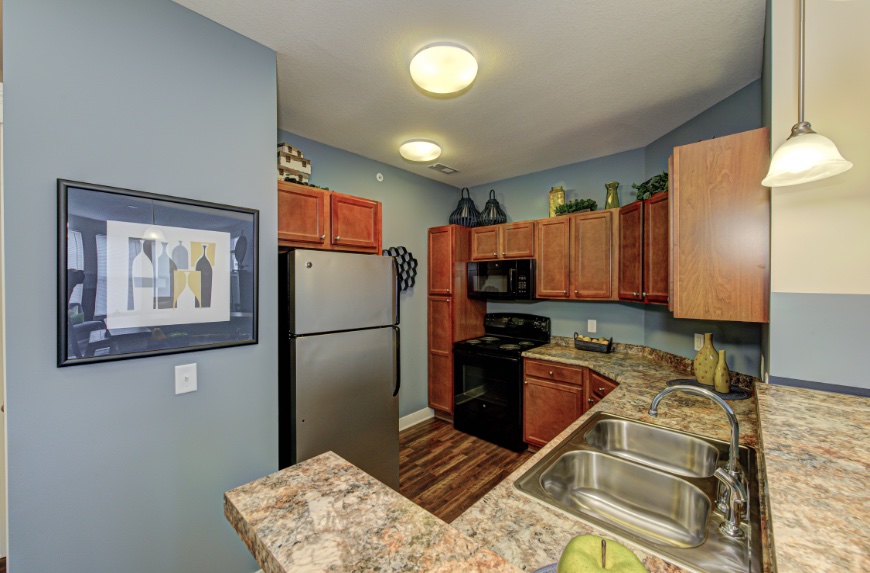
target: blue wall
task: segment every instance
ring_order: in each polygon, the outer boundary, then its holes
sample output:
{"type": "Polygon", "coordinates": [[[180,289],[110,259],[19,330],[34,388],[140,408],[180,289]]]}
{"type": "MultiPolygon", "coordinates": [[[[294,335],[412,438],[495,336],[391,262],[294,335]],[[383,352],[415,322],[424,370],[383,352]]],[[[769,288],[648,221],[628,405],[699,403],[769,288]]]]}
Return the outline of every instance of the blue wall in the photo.
{"type": "MultiPolygon", "coordinates": [[[[602,209],[606,195],[604,182],[619,180],[620,205],[625,205],[635,200],[635,193],[631,186],[667,169],[667,160],[675,146],[761,127],[762,95],[759,79],[643,148],[473,187],[471,193],[479,210],[484,206],[490,189],[495,189],[497,198],[511,221],[542,218],[548,215],[548,191],[553,186],[562,185],[566,192],[566,199],[593,198],[602,209]]],[[[571,336],[575,331],[586,334],[587,319],[597,319],[597,333],[622,342],[645,345],[686,357],[694,357],[694,333],[713,332],[715,347],[726,350],[729,367],[733,370],[758,376],[761,358],[762,330],[759,324],[675,319],[665,308],[655,305],[561,301],[530,303],[489,303],[489,312],[527,312],[551,317],[553,335],[571,336]]]]}
{"type": "Polygon", "coordinates": [[[277,469],[276,264],[276,217],[274,134],[276,122],[275,53],[167,0],[7,0],[4,4],[5,177],[6,355],[10,566],[15,573],[136,571],[240,573],[258,568],[222,514],[222,492],[277,469]],[[260,344],[253,346],[56,369],[56,178],[66,178],[260,209],[260,344]],[[174,396],[174,365],[198,362],[198,392],[174,396]]]}
{"type": "Polygon", "coordinates": [[[449,215],[455,207],[460,193],[455,188],[370,159],[283,131],[278,129],[278,141],[287,143],[301,150],[305,157],[312,160],[311,183],[340,192],[383,202],[383,247],[405,246],[418,261],[416,286],[401,293],[401,345],[402,389],[400,393],[400,416],[428,407],[427,332],[428,228],[447,224],[449,215]],[[384,176],[382,183],[376,180],[377,172],[384,176]]]}

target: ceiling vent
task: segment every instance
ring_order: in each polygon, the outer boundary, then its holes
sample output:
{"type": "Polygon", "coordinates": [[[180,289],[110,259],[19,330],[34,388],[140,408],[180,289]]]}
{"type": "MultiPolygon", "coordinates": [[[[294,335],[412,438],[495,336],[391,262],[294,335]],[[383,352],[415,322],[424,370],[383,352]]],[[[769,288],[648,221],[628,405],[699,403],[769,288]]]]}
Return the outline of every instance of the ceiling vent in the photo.
{"type": "Polygon", "coordinates": [[[440,163],[435,163],[437,164],[430,165],[429,168],[440,172],[444,174],[453,174],[459,171],[453,168],[452,168],[440,163]]]}

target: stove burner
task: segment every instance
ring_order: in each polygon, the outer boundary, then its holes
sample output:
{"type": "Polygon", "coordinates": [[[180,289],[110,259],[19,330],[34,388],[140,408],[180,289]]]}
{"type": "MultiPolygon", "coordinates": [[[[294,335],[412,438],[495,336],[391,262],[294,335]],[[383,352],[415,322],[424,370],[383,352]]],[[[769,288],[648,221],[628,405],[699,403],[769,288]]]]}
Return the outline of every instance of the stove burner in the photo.
{"type": "Polygon", "coordinates": [[[499,348],[505,350],[516,350],[520,349],[520,345],[516,344],[504,344],[499,347],[499,348]]]}
{"type": "Polygon", "coordinates": [[[480,344],[481,342],[481,340],[477,339],[470,339],[472,340],[467,340],[466,343],[472,345],[480,344]]]}
{"type": "Polygon", "coordinates": [[[490,336],[486,336],[481,338],[478,340],[485,342],[491,342],[498,341],[498,338],[496,337],[490,336]]]}
{"type": "Polygon", "coordinates": [[[523,341],[519,342],[520,347],[521,346],[534,346],[535,344],[535,343],[528,341],[523,341]]]}

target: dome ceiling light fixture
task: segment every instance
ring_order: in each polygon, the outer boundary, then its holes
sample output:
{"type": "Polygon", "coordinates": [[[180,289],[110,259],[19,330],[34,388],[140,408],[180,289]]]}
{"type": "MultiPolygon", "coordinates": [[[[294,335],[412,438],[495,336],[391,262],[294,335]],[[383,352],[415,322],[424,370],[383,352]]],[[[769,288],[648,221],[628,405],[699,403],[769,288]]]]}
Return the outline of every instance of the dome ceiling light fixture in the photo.
{"type": "Polygon", "coordinates": [[[404,142],[399,148],[399,151],[402,157],[410,161],[419,162],[424,162],[431,161],[439,157],[442,151],[441,147],[436,143],[432,141],[420,139],[415,139],[404,142]]]}
{"type": "Polygon", "coordinates": [[[412,59],[410,65],[410,73],[413,80],[422,90],[437,94],[450,94],[462,91],[472,83],[476,77],[478,69],[478,63],[472,54],[465,48],[458,44],[442,42],[428,45],[419,51],[412,59]]]}
{"type": "Polygon", "coordinates": [[[805,59],[805,0],[800,0],[799,25],[799,80],[798,103],[799,112],[798,123],[793,126],[789,137],[774,153],[767,176],[762,181],[762,185],[769,187],[780,187],[801,184],[819,180],[834,176],[849,170],[854,165],[842,157],[834,143],[829,139],[813,131],[809,122],[804,121],[805,59]]]}

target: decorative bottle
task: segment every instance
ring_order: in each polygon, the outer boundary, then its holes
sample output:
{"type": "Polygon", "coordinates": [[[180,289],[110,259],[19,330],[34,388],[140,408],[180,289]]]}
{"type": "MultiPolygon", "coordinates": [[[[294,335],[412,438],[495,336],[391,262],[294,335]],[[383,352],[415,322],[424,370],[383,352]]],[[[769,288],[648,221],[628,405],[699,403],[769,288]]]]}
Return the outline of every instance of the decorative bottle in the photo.
{"type": "Polygon", "coordinates": [[[730,372],[727,366],[726,359],[726,350],[718,350],[718,362],[714,374],[714,388],[716,392],[722,393],[726,393],[730,392],[730,372]]]}
{"type": "Polygon", "coordinates": [[[701,385],[713,386],[714,382],[714,375],[719,357],[712,343],[712,333],[704,333],[704,344],[695,357],[693,362],[695,377],[701,385]]]}
{"type": "Polygon", "coordinates": [[[608,209],[617,208],[620,206],[618,192],[619,182],[607,182],[605,185],[607,191],[605,205],[604,209],[608,209]]]}

